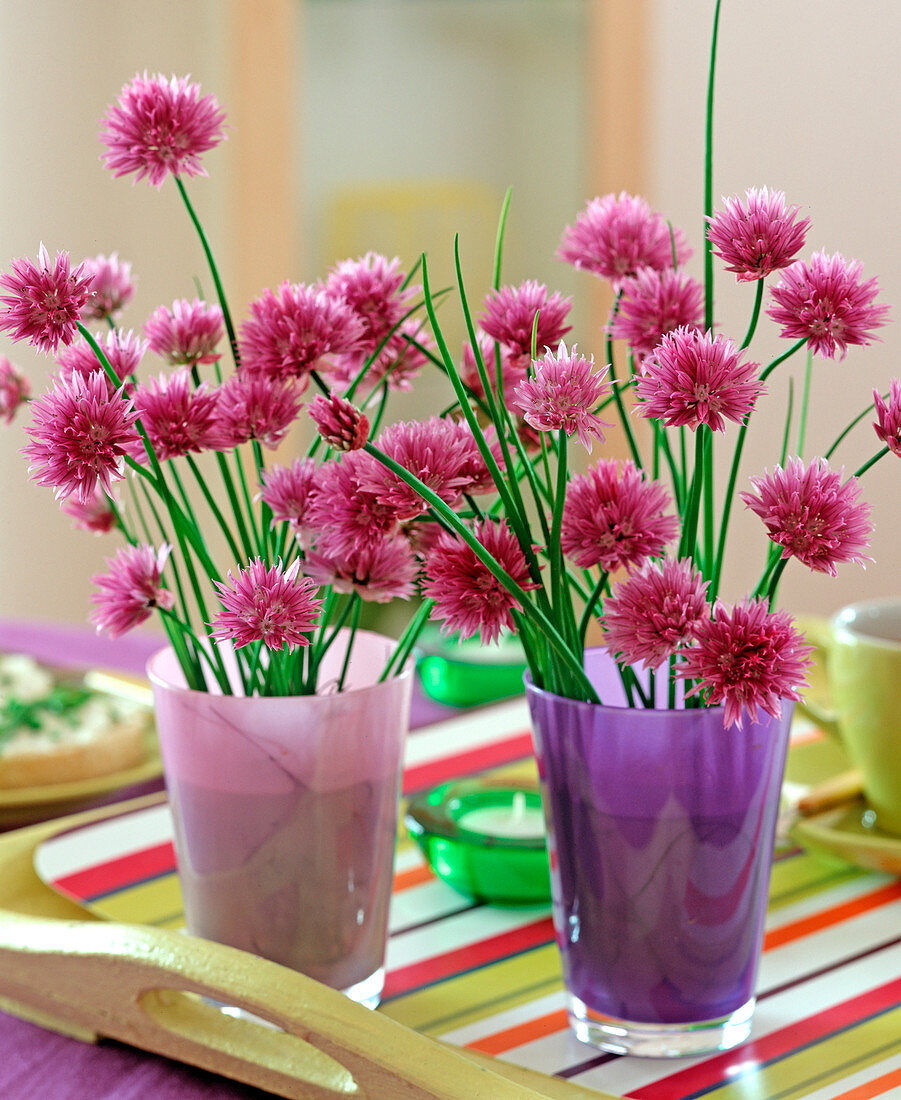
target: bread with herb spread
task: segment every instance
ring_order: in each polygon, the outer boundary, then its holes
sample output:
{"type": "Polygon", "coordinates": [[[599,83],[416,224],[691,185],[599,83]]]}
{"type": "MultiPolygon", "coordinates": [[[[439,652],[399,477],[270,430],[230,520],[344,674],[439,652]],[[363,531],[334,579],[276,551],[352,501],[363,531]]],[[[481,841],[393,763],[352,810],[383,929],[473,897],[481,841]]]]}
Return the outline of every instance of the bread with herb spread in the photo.
{"type": "Polygon", "coordinates": [[[139,765],[146,757],[146,734],[149,722],[149,709],[137,703],[92,691],[77,683],[57,679],[52,672],[25,655],[0,655],[0,789],[35,787],[89,779],[118,772],[139,765]]]}

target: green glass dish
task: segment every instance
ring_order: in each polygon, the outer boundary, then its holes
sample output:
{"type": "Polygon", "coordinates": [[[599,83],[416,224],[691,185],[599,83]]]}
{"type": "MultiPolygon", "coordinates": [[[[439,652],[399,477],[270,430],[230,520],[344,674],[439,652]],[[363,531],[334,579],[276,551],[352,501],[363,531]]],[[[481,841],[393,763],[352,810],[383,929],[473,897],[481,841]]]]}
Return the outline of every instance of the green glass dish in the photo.
{"type": "Polygon", "coordinates": [[[540,793],[536,787],[514,787],[508,782],[474,778],[444,784],[414,799],[406,812],[405,825],[437,876],[464,895],[478,901],[501,906],[546,904],[550,899],[549,872],[540,793]],[[507,835],[482,830],[494,827],[495,819],[501,830],[506,819],[525,835],[507,835]],[[469,827],[478,820],[480,828],[469,827]]]}
{"type": "Polygon", "coordinates": [[[417,668],[424,693],[436,701],[450,706],[471,707],[518,695],[524,691],[523,676],[526,664],[522,649],[515,637],[505,636],[497,645],[483,646],[477,637],[460,641],[455,636],[443,637],[437,628],[428,628],[421,634],[417,649],[417,668]]]}

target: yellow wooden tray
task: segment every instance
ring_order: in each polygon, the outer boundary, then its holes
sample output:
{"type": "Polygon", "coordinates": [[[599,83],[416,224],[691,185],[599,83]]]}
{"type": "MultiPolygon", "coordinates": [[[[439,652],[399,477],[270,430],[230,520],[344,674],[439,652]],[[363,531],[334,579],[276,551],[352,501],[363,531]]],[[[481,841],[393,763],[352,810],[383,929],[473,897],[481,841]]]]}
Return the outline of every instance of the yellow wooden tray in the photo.
{"type": "Polygon", "coordinates": [[[162,929],[100,921],[43,885],[33,868],[34,847],[53,833],[99,819],[124,807],[137,808],[158,802],[162,795],[153,795],[111,808],[102,808],[0,835],[0,1009],[87,1041],[109,1037],[285,1096],[310,1100],[353,1096],[363,1100],[509,1100],[549,1097],[561,1100],[602,1100],[610,1095],[434,1041],[298,973],[233,948],[162,929]],[[220,1012],[202,998],[233,1005],[276,1026],[272,1027],[220,1012]]]}

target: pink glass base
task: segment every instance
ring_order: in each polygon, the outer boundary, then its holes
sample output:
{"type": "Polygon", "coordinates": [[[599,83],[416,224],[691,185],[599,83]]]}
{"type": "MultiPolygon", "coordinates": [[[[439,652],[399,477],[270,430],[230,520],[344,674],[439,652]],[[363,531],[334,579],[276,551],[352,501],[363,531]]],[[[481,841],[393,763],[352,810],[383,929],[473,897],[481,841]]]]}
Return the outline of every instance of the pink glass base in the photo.
{"type": "MultiPolygon", "coordinates": [[[[376,683],[394,641],[362,630],[356,636],[349,672],[350,691],[315,696],[246,698],[187,690],[171,649],[162,651],[148,662],[167,785],[173,816],[178,869],[189,931],[286,965],[374,1007],[381,994],[397,825],[399,787],[412,684],[412,666],[386,683],[376,683]]],[[[340,669],[344,651],[337,641],[328,655],[340,669]]],[[[336,670],[326,666],[322,679],[327,682],[336,670]]]]}

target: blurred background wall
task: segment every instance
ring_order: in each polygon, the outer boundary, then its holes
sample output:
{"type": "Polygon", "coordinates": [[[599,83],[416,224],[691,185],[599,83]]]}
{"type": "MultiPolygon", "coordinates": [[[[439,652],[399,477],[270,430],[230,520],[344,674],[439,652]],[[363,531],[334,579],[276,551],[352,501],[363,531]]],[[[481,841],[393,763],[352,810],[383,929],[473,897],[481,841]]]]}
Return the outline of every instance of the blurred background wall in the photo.
{"type": "MultiPolygon", "coordinates": [[[[137,330],[156,305],[195,295],[194,276],[208,283],[200,249],[170,180],[157,190],[112,177],[99,164],[98,119],[135,72],[191,73],[228,111],[229,140],[204,159],[211,178],[192,181],[189,188],[213,243],[239,321],[247,301],[282,279],[312,281],[338,259],[374,248],[411,261],[425,248],[437,285],[450,280],[453,233],[458,231],[470,298],[476,303],[488,285],[497,213],[507,186],[513,190],[504,269],[505,282],[534,278],[575,297],[573,341],[603,358],[604,289],[552,258],[562,230],[593,195],[621,189],[640,192],[684,229],[696,249],[692,272],[700,275],[703,123],[706,62],[714,0],[152,0],[0,0],[0,266],[39,247],[67,249],[75,260],[114,250],[133,264],[139,290],[122,323],[137,330]]],[[[901,78],[893,55],[900,15],[891,0],[852,6],[841,0],[724,0],[716,106],[716,198],[764,184],[781,189],[813,219],[806,253],[822,247],[864,260],[866,275],[880,275],[884,301],[901,303],[901,269],[892,199],[901,149],[897,123],[901,78]]],[[[113,545],[73,530],[47,491],[28,484],[19,423],[0,433],[0,616],[83,621],[89,606],[89,580],[113,545]]],[[[896,593],[901,558],[896,463],[886,459],[864,481],[878,527],[870,568],[844,566],[837,582],[789,568],[782,601],[795,611],[828,611],[853,598],[896,593]]],[[[842,424],[895,372],[901,337],[899,309],[881,344],[851,351],[843,362],[816,361],[809,454],[825,450],[842,424]]],[[[788,376],[804,369],[802,362],[775,376],[744,469],[756,473],[777,458],[788,376]]],[[[739,597],[755,578],[764,551],[756,518],[736,523],[725,595],[739,597]]],[[[716,304],[723,331],[742,337],[753,293],[719,273],[716,304]]],[[[38,393],[53,364],[3,339],[0,349],[28,372],[38,393]]],[[[441,383],[433,378],[396,406],[404,417],[435,410],[441,383]]],[[[876,448],[868,420],[850,440],[844,460],[850,472],[876,448]]],[[[785,345],[773,338],[754,347],[755,358],[778,353],[785,345]]],[[[452,347],[463,333],[449,312],[446,322],[452,347]]]]}

